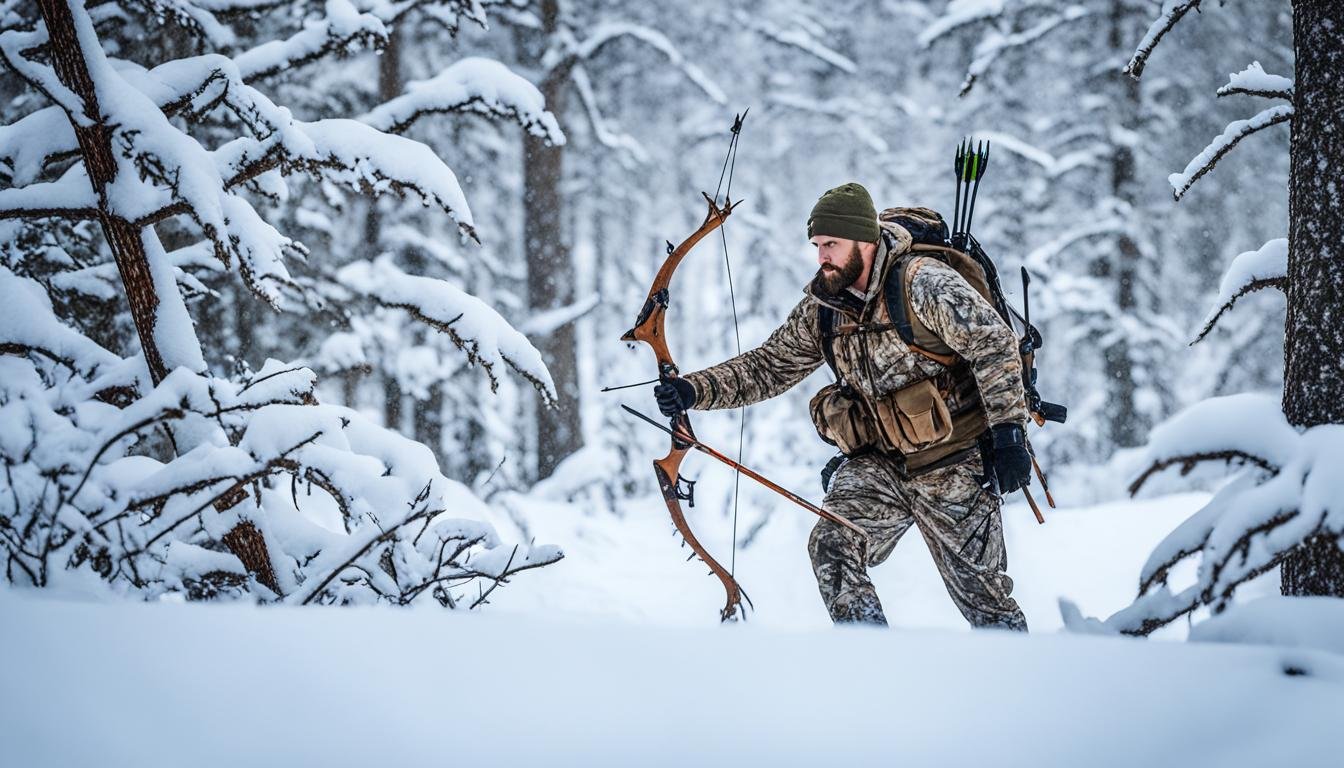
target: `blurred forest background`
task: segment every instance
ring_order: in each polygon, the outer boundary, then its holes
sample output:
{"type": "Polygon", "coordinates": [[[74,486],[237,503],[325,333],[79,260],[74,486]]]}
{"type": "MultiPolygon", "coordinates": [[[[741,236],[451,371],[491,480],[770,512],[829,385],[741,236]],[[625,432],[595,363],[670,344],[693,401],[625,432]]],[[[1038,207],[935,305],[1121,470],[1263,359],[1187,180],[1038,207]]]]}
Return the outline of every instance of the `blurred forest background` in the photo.
{"type": "MultiPolygon", "coordinates": [[[[322,310],[277,312],[254,300],[232,272],[201,268],[188,298],[209,367],[226,373],[259,370],[268,358],[302,362],[322,375],[321,400],[349,405],[433,448],[443,472],[487,499],[545,484],[546,495],[620,515],[621,500],[654,492],[647,430],[616,407],[622,401],[652,413],[649,388],[603,393],[600,388],[653,377],[650,355],[622,343],[666,249],[698,226],[719,177],[734,117],[748,108],[731,193],[745,200],[725,228],[742,349],[758,343],[782,320],[816,267],[804,230],[809,207],[824,190],[852,179],[868,186],[879,206],[926,205],[951,214],[953,149],[965,135],[992,142],[992,160],[977,202],[975,233],[998,264],[1011,299],[1020,304],[1019,265],[1034,276],[1030,309],[1047,342],[1040,355],[1042,396],[1069,405],[1070,418],[1032,436],[1047,468],[1080,494],[1118,494],[1127,480],[1111,468],[1116,453],[1143,443],[1152,424],[1210,394],[1279,389],[1282,372],[1282,311],[1247,311],[1228,316],[1206,343],[1191,347],[1229,259],[1286,233],[1287,126],[1254,138],[1179,202],[1166,181],[1246,109],[1214,96],[1225,77],[1257,59],[1268,72],[1292,73],[1290,5],[1282,0],[1221,5],[1173,31],[1141,81],[1120,72],[1161,4],[1151,0],[1090,0],[1070,6],[1086,17],[1053,31],[1032,9],[982,18],[978,27],[949,24],[944,0],[875,0],[643,3],[590,0],[483,0],[478,3],[413,5],[399,17],[385,46],[270,74],[266,92],[303,119],[362,114],[469,55],[497,60],[538,86],[565,136],[559,145],[511,124],[462,114],[417,121],[405,134],[430,146],[456,172],[472,208],[478,244],[460,235],[456,221],[413,200],[371,199],[320,181],[292,183],[287,196],[257,203],[269,220],[311,249],[308,263],[330,271],[361,261],[390,260],[406,272],[446,279],[496,309],[539,348],[556,384],[560,406],[547,409],[529,381],[502,375],[495,390],[443,337],[393,307],[352,314],[322,310]],[[962,96],[968,70],[978,75],[962,96]]],[[[716,237],[695,249],[675,278],[667,336],[686,371],[722,360],[738,350],[723,245],[716,237]]],[[[746,412],[744,462],[811,496],[827,452],[809,423],[805,406],[816,382],[746,412]]],[[[124,41],[118,55],[150,65],[185,54],[195,43],[183,20],[162,12],[142,38],[124,41]]],[[[111,349],[135,348],[135,332],[118,296],[85,317],[85,331],[111,349]]],[[[700,417],[700,437],[730,453],[739,439],[737,415],[700,417]]],[[[777,505],[772,495],[743,487],[744,531],[759,531],[777,505]]],[[[5,123],[32,110],[27,95],[10,77],[0,83],[5,123]]],[[[1277,292],[1261,292],[1245,302],[1281,302],[1277,292]]],[[[172,5],[127,3],[129,14],[172,5]]],[[[731,501],[709,499],[706,508],[731,510],[731,501]]]]}

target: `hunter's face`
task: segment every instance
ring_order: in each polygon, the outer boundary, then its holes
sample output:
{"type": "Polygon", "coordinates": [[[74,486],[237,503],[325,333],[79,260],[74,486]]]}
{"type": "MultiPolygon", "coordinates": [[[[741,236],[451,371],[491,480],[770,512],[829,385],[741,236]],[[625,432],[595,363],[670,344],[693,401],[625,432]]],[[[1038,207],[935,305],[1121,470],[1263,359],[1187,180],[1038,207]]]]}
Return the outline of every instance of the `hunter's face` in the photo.
{"type": "Polygon", "coordinates": [[[811,242],[816,246],[821,286],[827,293],[836,294],[854,284],[863,272],[863,261],[861,252],[857,241],[826,235],[819,235],[811,238],[811,242]]]}

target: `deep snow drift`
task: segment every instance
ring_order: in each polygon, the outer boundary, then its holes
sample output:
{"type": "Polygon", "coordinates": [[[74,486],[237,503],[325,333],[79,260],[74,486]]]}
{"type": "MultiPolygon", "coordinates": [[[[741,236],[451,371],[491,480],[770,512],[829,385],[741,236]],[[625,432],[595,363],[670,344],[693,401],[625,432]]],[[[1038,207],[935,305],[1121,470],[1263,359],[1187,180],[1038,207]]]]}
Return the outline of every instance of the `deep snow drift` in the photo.
{"type": "Polygon", "coordinates": [[[1054,635],[1027,638],[999,632],[841,630],[781,631],[754,625],[689,629],[505,615],[380,608],[314,609],[59,602],[0,592],[0,653],[6,661],[0,707],[0,762],[8,766],[548,765],[788,765],[1337,766],[1337,719],[1344,706],[1344,658],[1320,651],[1054,635]]]}

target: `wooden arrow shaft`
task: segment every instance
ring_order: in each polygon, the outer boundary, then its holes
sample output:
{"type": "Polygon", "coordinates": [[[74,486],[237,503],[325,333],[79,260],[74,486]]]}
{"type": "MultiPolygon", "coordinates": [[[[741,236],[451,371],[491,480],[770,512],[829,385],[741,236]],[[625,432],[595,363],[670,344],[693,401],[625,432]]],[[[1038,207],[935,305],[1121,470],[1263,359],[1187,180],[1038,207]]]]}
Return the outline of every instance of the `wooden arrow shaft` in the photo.
{"type": "Polygon", "coordinates": [[[854,523],[834,513],[813,504],[799,495],[777,484],[753,470],[701,442],[694,436],[681,427],[680,422],[674,422],[675,428],[669,429],[629,406],[622,404],[623,409],[673,436],[678,443],[691,447],[735,469],[769,489],[781,495],[820,517],[866,537],[866,532],[854,523]]]}

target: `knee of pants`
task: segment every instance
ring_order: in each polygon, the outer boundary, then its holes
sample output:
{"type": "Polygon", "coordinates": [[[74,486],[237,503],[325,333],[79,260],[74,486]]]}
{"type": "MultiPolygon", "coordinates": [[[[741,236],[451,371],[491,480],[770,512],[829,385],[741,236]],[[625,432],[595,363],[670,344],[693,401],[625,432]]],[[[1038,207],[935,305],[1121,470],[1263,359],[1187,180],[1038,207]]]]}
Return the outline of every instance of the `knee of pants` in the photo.
{"type": "Polygon", "coordinates": [[[809,536],[808,545],[808,553],[815,569],[824,564],[847,560],[861,564],[863,560],[863,545],[857,536],[834,523],[821,519],[813,528],[809,536]]]}

